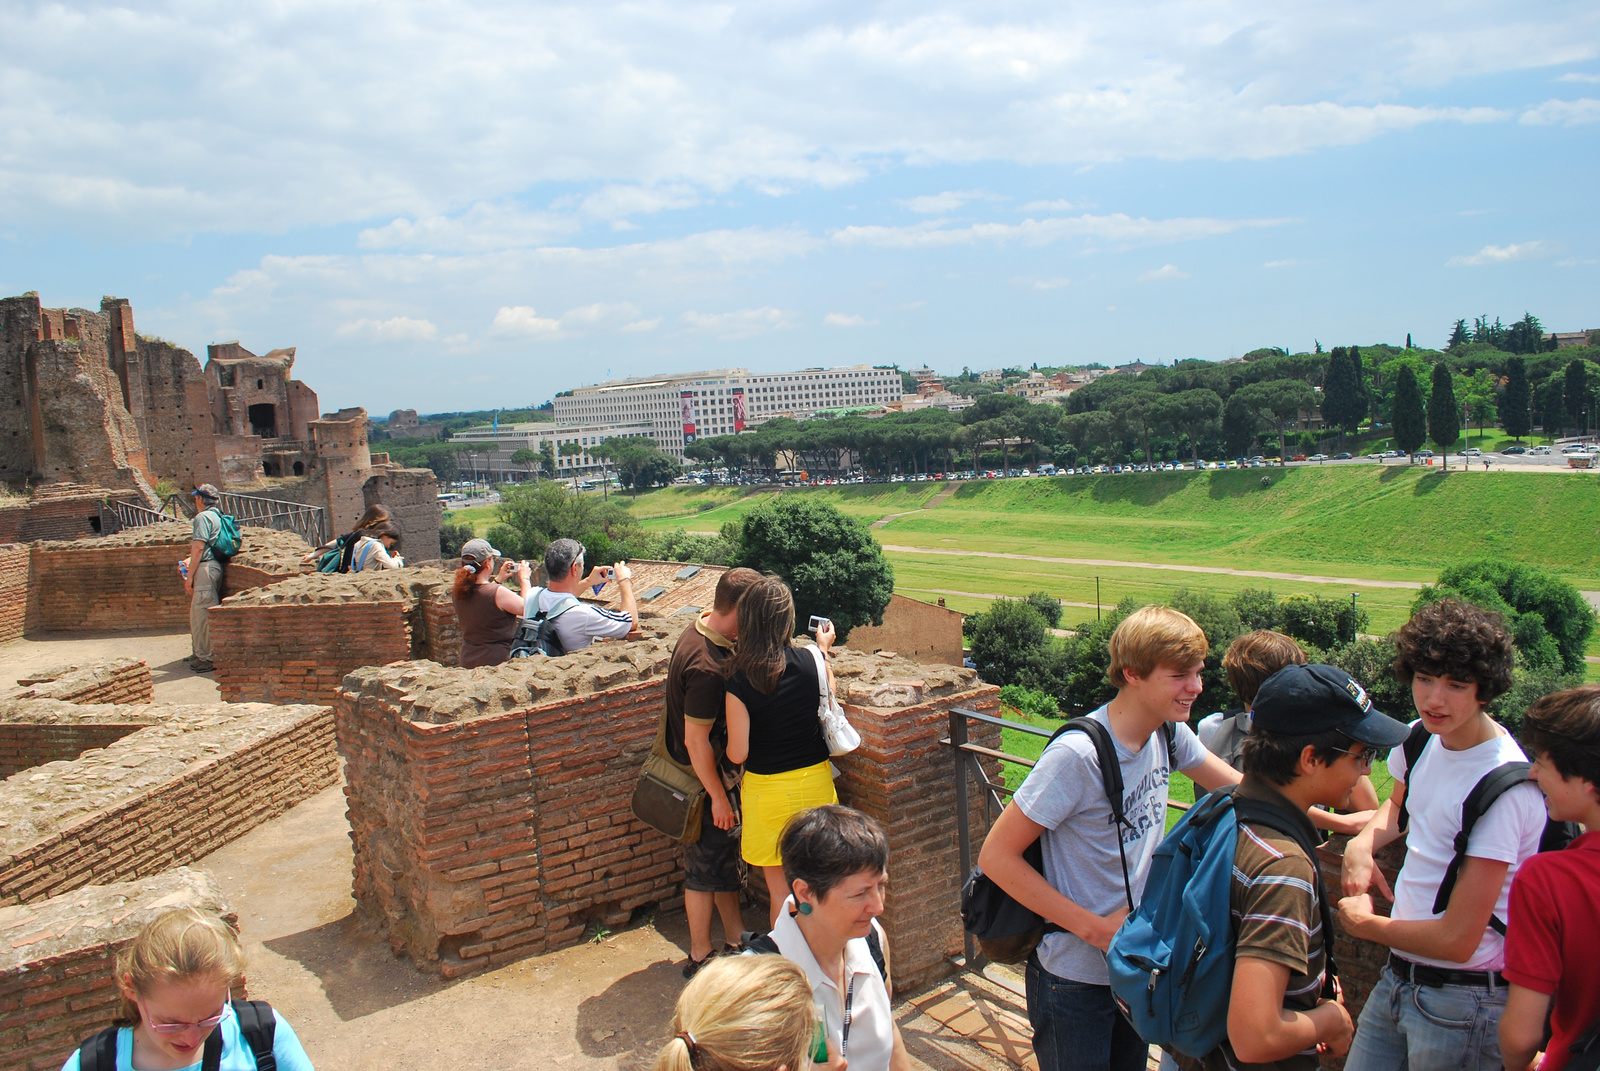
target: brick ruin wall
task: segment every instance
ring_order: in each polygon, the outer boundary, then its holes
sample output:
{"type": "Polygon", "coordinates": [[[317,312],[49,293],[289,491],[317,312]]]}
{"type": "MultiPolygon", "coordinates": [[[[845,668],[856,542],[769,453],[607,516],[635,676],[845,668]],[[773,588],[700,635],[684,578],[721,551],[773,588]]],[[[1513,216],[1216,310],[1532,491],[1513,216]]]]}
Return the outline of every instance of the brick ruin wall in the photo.
{"type": "Polygon", "coordinates": [[[198,360],[190,351],[158,339],[138,338],[131,358],[127,363],[129,381],[129,407],[144,437],[151,472],[171,479],[186,490],[204,483],[224,486],[210,413],[210,402],[206,380],[198,360]]]}
{"type": "Polygon", "coordinates": [[[87,885],[147,877],[195,861],[339,780],[330,708],[255,704],[79,706],[52,699],[0,702],[0,740],[12,724],[144,724],[148,726],[68,762],[49,762],[0,782],[0,815],[8,816],[0,831],[0,905],[37,902],[87,885]]]}
{"type": "Polygon", "coordinates": [[[305,702],[332,703],[346,674],[361,668],[414,659],[428,659],[452,666],[459,658],[460,635],[448,594],[450,575],[441,569],[410,568],[354,574],[309,574],[231,596],[210,612],[216,681],[224,701],[305,702]],[[437,609],[441,593],[448,617],[437,609]]]}
{"type": "Polygon", "coordinates": [[[366,507],[380,503],[389,509],[403,535],[402,552],[407,562],[414,563],[436,560],[440,557],[439,531],[441,516],[436,477],[430,469],[376,468],[362,489],[366,507]]]}
{"type": "Polygon", "coordinates": [[[24,635],[27,609],[30,549],[24,545],[13,543],[0,544],[0,644],[8,643],[24,635]]]}
{"type": "MultiPolygon", "coordinates": [[[[176,564],[189,553],[191,529],[187,523],[172,522],[150,525],[95,539],[35,543],[30,552],[27,627],[56,631],[127,630],[154,628],[188,629],[189,601],[176,564]]],[[[224,570],[225,593],[275,583],[300,573],[299,559],[310,548],[295,534],[249,527],[243,529],[244,549],[224,570]]]]}
{"type": "MultiPolygon", "coordinates": [[[[213,879],[206,872],[180,868],[160,875],[130,882],[89,886],[42,902],[0,908],[0,933],[7,935],[0,947],[0,1071],[56,1071],[83,1038],[111,1023],[121,1002],[114,978],[115,957],[147,924],[164,911],[187,906],[215,913],[233,923],[239,922],[213,879]]],[[[237,986],[235,996],[244,996],[243,985],[237,986]]]]}
{"type": "Polygon", "coordinates": [[[63,665],[32,673],[16,681],[17,688],[0,698],[11,700],[52,699],[76,704],[149,703],[153,701],[153,684],[151,672],[144,661],[124,657],[82,665],[63,665]]]}
{"type": "Polygon", "coordinates": [[[153,681],[147,664],[141,661],[123,658],[98,663],[62,666],[18,679],[17,687],[0,697],[0,779],[47,762],[71,761],[87,750],[103,747],[152,723],[132,711],[127,718],[108,720],[85,719],[78,710],[58,704],[148,704],[153,698],[153,681]],[[28,700],[49,699],[57,703],[37,704],[28,700]]]}
{"type": "MultiPolygon", "coordinates": [[[[349,676],[334,705],[355,849],[355,889],[361,911],[420,966],[450,978],[574,943],[591,921],[616,925],[644,906],[675,899],[682,888],[681,848],[631,817],[629,802],[634,781],[655,734],[671,647],[687,619],[646,620],[641,641],[600,645],[566,657],[476,670],[450,669],[422,662],[361,670],[349,676]]],[[[945,971],[947,956],[960,950],[956,830],[949,751],[938,744],[952,705],[994,711],[997,691],[960,667],[918,666],[896,658],[846,653],[835,667],[841,695],[864,739],[861,749],[839,761],[841,797],[882,821],[891,838],[895,879],[884,919],[895,950],[897,979],[909,990],[945,971]]]]}

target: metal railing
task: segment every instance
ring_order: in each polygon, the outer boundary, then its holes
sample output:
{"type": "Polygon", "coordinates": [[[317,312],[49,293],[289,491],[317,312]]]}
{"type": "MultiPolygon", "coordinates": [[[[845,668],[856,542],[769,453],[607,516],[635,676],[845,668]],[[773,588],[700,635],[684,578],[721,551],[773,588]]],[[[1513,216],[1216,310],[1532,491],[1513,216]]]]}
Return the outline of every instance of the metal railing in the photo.
{"type": "MultiPolygon", "coordinates": [[[[1002,782],[991,781],[981,762],[984,758],[1013,763],[1031,770],[1036,765],[1036,761],[970,742],[968,728],[971,721],[1045,738],[1051,737],[1059,727],[1042,728],[962,708],[952,708],[949,712],[949,736],[939,742],[952,748],[955,803],[958,819],[959,888],[963,887],[973,868],[973,863],[969,777],[974,777],[983,788],[985,822],[991,827],[1013,791],[1002,782]]],[[[964,933],[966,965],[970,968],[981,966],[974,938],[970,933],[964,933]]],[[[1181,811],[1189,809],[1189,804],[1169,799],[1166,806],[1181,811]]]]}
{"type": "MultiPolygon", "coordinates": [[[[328,540],[326,512],[322,507],[233,492],[223,492],[218,505],[222,512],[232,515],[241,527],[264,527],[299,534],[311,547],[320,546],[328,540]]],[[[108,535],[124,530],[167,521],[185,521],[193,518],[184,495],[174,494],[166,497],[158,511],[140,503],[127,501],[101,502],[100,507],[101,534],[108,535]]]]}
{"type": "Polygon", "coordinates": [[[320,546],[328,540],[325,510],[321,507],[256,496],[223,491],[219,505],[222,512],[234,516],[240,526],[264,527],[297,533],[312,547],[320,546]]]}

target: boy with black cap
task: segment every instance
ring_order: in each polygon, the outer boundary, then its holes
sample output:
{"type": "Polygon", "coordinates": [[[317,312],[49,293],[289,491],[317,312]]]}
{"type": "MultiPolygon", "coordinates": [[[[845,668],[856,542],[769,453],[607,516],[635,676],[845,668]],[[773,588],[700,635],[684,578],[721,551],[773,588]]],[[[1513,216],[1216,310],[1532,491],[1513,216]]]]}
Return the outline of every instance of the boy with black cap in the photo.
{"type": "MultiPolygon", "coordinates": [[[[1340,999],[1325,997],[1330,935],[1323,926],[1329,909],[1318,866],[1294,838],[1267,825],[1240,820],[1229,900],[1235,931],[1235,966],[1228,1015],[1228,1040],[1205,1060],[1210,1071],[1236,1071],[1248,1064],[1277,1066],[1285,1071],[1315,1071],[1321,1050],[1341,1056],[1349,1047],[1354,1026],[1340,999]]],[[[1261,684],[1253,703],[1253,727],[1242,743],[1243,780],[1234,797],[1265,803],[1300,823],[1307,844],[1319,839],[1307,813],[1316,806],[1346,807],[1355,787],[1380,753],[1404,741],[1407,727],[1374,709],[1360,685],[1335,666],[1286,665],[1261,684]]]]}
{"type": "Polygon", "coordinates": [[[1393,792],[1364,830],[1346,845],[1342,870],[1345,898],[1339,904],[1341,927],[1352,936],[1390,947],[1388,962],[1362,1010],[1356,1039],[1346,1063],[1346,1071],[1453,1071],[1501,1066],[1498,1025],[1507,1001],[1504,938],[1512,879],[1523,863],[1537,853],[1547,817],[1538,789],[1530,783],[1517,784],[1495,799],[1474,825],[1456,857],[1466,800],[1487,773],[1526,757],[1511,735],[1488,716],[1487,705],[1512,685],[1513,643],[1500,615],[1455,599],[1443,599],[1421,607],[1396,634],[1395,676],[1410,686],[1424,736],[1414,763],[1397,747],[1388,766],[1395,779],[1393,792]],[[1404,834],[1408,851],[1392,893],[1373,861],[1373,852],[1404,834]],[[1376,913],[1368,888],[1375,885],[1394,900],[1389,918],[1376,913]]]}

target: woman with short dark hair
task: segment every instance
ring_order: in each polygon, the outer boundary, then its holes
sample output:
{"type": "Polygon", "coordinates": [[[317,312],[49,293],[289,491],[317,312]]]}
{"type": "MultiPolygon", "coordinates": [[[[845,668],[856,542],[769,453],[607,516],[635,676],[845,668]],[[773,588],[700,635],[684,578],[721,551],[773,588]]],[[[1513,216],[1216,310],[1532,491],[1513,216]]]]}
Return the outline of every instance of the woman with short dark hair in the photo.
{"type": "Polygon", "coordinates": [[[811,983],[813,996],[822,1014],[830,1050],[846,1060],[852,1071],[909,1071],[910,1061],[893,1017],[889,950],[885,933],[877,921],[885,906],[889,845],[883,829],[870,816],[837,804],[814,808],[792,818],[782,832],[781,849],[788,890],[770,936],[780,954],[797,964],[811,983]]]}

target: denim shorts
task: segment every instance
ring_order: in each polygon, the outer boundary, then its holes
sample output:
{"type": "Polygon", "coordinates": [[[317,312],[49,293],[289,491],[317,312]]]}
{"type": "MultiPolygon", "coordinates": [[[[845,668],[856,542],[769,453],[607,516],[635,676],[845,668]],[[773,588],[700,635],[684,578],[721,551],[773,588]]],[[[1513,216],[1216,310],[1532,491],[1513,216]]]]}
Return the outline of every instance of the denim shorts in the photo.
{"type": "Polygon", "coordinates": [[[1352,1047],[1345,1062],[1345,1071],[1500,1071],[1503,1065],[1498,1038],[1498,1025],[1508,997],[1506,987],[1424,986],[1402,981],[1386,966],[1360,1014],[1352,1047]]]}

